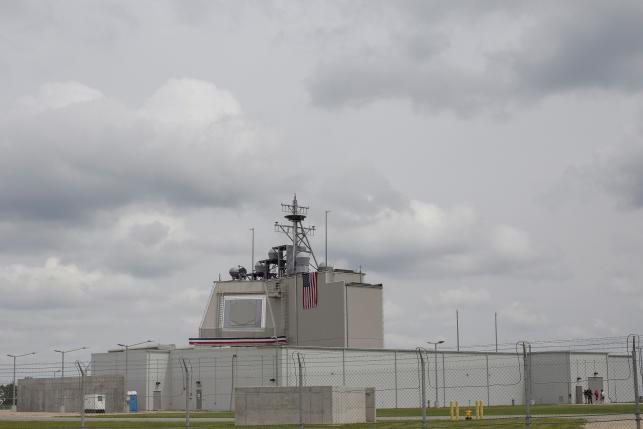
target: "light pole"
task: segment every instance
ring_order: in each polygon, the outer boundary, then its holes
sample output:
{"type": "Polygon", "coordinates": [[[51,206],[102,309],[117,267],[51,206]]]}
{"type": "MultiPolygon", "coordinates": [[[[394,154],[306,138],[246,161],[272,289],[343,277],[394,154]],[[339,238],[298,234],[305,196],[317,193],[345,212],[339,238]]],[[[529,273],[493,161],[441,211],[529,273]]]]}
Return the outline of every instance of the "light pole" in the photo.
{"type": "Polygon", "coordinates": [[[61,353],[62,357],[61,370],[61,384],[63,387],[63,392],[61,392],[61,399],[60,412],[65,412],[64,397],[64,385],[65,353],[67,353],[82,350],[89,348],[85,346],[82,347],[68,350],[53,350],[56,352],[61,353]]]}
{"type": "Polygon", "coordinates": [[[497,312],[495,312],[494,315],[494,324],[495,330],[494,328],[495,336],[495,348],[496,354],[498,351],[498,331],[497,316],[497,312]]]}
{"type": "Polygon", "coordinates": [[[325,210],[325,263],[327,267],[329,266],[328,257],[328,213],[332,212],[330,211],[332,210],[325,210]]]}
{"type": "Polygon", "coordinates": [[[437,348],[438,344],[441,344],[445,342],[444,340],[439,340],[441,341],[433,342],[427,341],[427,344],[431,344],[434,345],[434,349],[435,369],[435,398],[434,407],[437,408],[438,406],[438,371],[437,352],[437,348]]]}
{"type": "Polygon", "coordinates": [[[122,343],[117,344],[125,349],[125,372],[124,377],[125,399],[125,411],[127,412],[129,411],[128,402],[128,396],[127,392],[128,390],[127,386],[128,374],[128,349],[135,346],[153,342],[150,340],[144,341],[132,344],[120,344],[122,343]]]}
{"type": "Polygon", "coordinates": [[[35,355],[35,352],[29,352],[31,353],[27,353],[19,355],[14,355],[8,354],[6,355],[13,358],[13,400],[12,411],[16,411],[17,407],[16,388],[16,358],[31,355],[35,355]]]}
{"type": "MultiPolygon", "coordinates": [[[[251,256],[252,254],[251,263],[250,272],[253,273],[255,272],[254,263],[254,257],[255,237],[255,228],[253,227],[248,229],[252,232],[252,245],[251,256]]],[[[252,276],[252,280],[254,280],[254,276],[252,276]]]]}

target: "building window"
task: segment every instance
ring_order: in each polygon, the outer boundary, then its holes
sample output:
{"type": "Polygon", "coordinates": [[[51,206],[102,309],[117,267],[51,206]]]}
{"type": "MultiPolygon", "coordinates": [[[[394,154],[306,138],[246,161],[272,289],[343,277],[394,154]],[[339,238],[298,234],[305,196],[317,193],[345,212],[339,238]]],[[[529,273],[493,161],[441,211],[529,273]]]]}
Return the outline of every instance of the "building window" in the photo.
{"type": "Polygon", "coordinates": [[[259,330],[265,328],[265,308],[266,304],[264,295],[226,295],[224,298],[224,307],[223,328],[229,330],[259,330]]]}

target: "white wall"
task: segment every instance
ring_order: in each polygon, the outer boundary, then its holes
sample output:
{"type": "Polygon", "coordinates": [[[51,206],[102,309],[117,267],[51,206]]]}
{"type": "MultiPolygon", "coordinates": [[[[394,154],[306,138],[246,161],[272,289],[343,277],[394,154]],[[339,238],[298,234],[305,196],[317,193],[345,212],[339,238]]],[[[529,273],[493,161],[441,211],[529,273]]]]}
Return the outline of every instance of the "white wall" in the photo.
{"type": "MultiPolygon", "coordinates": [[[[191,409],[195,409],[197,381],[201,382],[203,409],[230,410],[232,387],[283,386],[296,386],[298,382],[297,355],[301,356],[304,366],[304,384],[310,386],[375,387],[377,407],[418,407],[420,403],[420,386],[418,354],[410,350],[381,350],[298,347],[267,347],[199,347],[174,350],[170,352],[136,351],[130,355],[128,388],[140,391],[139,404],[141,409],[152,408],[152,395],[157,381],[161,382],[164,409],[182,410],[185,406],[185,382],[180,362],[184,357],[191,371],[190,384],[193,396],[190,403],[191,409]]],[[[436,355],[429,351],[425,356],[426,368],[426,398],[433,404],[435,400],[435,357],[437,356],[437,389],[439,406],[457,399],[463,407],[482,399],[487,405],[523,404],[524,381],[521,356],[509,353],[440,352],[436,355]]],[[[580,376],[585,383],[588,376],[608,374],[607,368],[609,363],[609,380],[604,381],[611,402],[631,402],[633,398],[631,364],[627,357],[608,357],[604,354],[535,353],[532,358],[532,373],[534,381],[532,398],[539,403],[557,403],[561,395],[565,400],[571,387],[573,395],[576,377],[580,376]],[[569,367],[564,356],[569,356],[569,367]]],[[[93,354],[93,369],[100,374],[122,374],[124,368],[123,353],[93,354]]]]}

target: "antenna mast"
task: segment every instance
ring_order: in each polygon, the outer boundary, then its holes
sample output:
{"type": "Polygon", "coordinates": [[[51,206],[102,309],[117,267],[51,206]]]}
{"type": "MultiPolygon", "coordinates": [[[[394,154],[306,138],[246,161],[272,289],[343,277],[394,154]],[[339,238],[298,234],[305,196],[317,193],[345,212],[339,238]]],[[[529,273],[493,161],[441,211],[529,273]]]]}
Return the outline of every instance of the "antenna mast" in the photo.
{"type": "Polygon", "coordinates": [[[291,204],[281,204],[282,208],[282,212],[286,213],[285,218],[292,224],[281,224],[275,221],[275,231],[282,232],[287,236],[292,243],[292,255],[287,261],[287,273],[295,273],[296,257],[299,251],[308,253],[312,256],[314,263],[314,268],[318,269],[318,264],[313,251],[308,237],[314,235],[315,230],[315,226],[307,227],[303,226],[302,222],[306,218],[309,207],[299,205],[295,194],[291,204]]]}

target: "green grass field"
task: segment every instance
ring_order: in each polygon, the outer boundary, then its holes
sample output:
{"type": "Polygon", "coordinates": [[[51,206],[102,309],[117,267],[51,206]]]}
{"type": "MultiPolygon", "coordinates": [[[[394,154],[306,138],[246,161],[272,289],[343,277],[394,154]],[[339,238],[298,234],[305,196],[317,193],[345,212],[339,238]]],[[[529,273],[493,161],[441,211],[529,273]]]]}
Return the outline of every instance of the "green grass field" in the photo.
{"type": "MultiPolygon", "coordinates": [[[[535,405],[531,407],[531,415],[573,415],[618,414],[634,414],[634,404],[601,404],[599,405],[535,405]]],[[[485,416],[493,416],[524,415],[525,409],[521,404],[520,406],[488,406],[484,407],[484,412],[485,416]]],[[[392,417],[415,416],[421,415],[421,408],[383,408],[377,410],[377,417],[392,417]]],[[[448,416],[450,413],[450,408],[428,408],[428,416],[448,416]]],[[[460,414],[464,415],[466,409],[471,409],[475,415],[475,407],[468,407],[460,406],[460,414]]]]}
{"type": "MultiPolygon", "coordinates": [[[[149,412],[127,413],[99,414],[87,414],[86,417],[91,418],[97,417],[102,418],[179,418],[184,418],[185,412],[168,411],[166,412],[149,412]]],[[[228,411],[191,411],[190,415],[194,418],[234,418],[234,412],[228,411]]]]}
{"type": "MultiPolygon", "coordinates": [[[[531,415],[586,415],[609,414],[634,414],[634,404],[602,404],[600,405],[535,405],[531,407],[531,415]]],[[[88,419],[95,417],[120,418],[124,417],[131,418],[183,418],[185,413],[172,411],[170,412],[149,412],[87,415],[88,419]]],[[[382,408],[377,410],[377,417],[417,417],[421,415],[421,408],[382,408]]],[[[484,408],[485,416],[497,416],[524,415],[524,406],[490,406],[484,408]]],[[[194,418],[234,418],[234,412],[226,411],[193,411],[190,415],[194,418]]],[[[449,416],[450,408],[429,408],[427,415],[432,416],[449,416]]],[[[464,407],[460,406],[460,413],[462,417],[468,408],[475,414],[475,407],[464,407]]]]}
{"type": "MultiPolygon", "coordinates": [[[[466,427],[515,429],[524,428],[524,421],[520,419],[508,419],[494,420],[490,419],[479,421],[461,421],[457,422],[443,421],[431,421],[429,427],[433,429],[442,428],[461,428],[466,427]]],[[[158,429],[183,428],[182,422],[116,421],[99,422],[95,421],[90,421],[86,423],[86,428],[142,429],[158,429]]],[[[0,421],[0,429],[74,429],[79,428],[79,422],[47,421],[0,421]]],[[[391,429],[421,429],[421,421],[389,421],[371,424],[336,425],[331,427],[350,429],[368,429],[372,428],[391,429]]],[[[580,419],[554,419],[545,418],[534,421],[531,428],[538,429],[554,428],[563,429],[578,429],[583,427],[584,421],[580,419]]],[[[232,423],[191,422],[191,427],[204,428],[234,428],[232,423]]],[[[283,425],[279,426],[263,426],[262,429],[275,429],[296,428],[297,425],[283,425]]],[[[306,428],[315,429],[326,429],[330,426],[306,425],[306,428]]],[[[248,428],[257,428],[256,425],[248,428]]]]}

